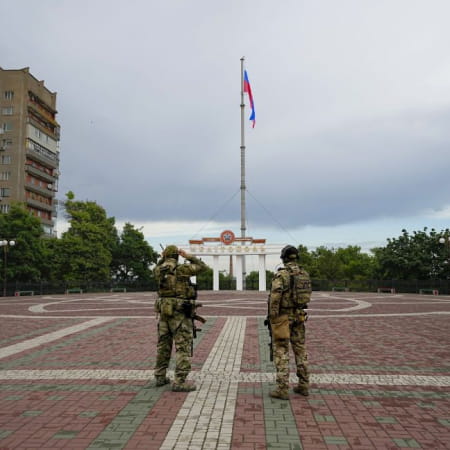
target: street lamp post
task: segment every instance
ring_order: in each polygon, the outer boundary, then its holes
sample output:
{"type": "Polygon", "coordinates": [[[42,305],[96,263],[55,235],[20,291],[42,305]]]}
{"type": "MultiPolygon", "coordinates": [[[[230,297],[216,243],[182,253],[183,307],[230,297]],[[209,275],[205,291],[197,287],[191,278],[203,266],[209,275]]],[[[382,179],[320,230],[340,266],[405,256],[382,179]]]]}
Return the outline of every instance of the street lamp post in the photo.
{"type": "Polygon", "coordinates": [[[13,246],[17,243],[13,240],[0,240],[0,247],[3,247],[4,253],[4,263],[3,270],[4,268],[3,279],[3,297],[6,297],[6,293],[7,275],[7,258],[8,248],[13,246]]]}
{"type": "Polygon", "coordinates": [[[447,258],[445,262],[448,266],[449,268],[450,266],[450,236],[446,237],[442,237],[439,239],[439,243],[447,248],[447,258]]]}

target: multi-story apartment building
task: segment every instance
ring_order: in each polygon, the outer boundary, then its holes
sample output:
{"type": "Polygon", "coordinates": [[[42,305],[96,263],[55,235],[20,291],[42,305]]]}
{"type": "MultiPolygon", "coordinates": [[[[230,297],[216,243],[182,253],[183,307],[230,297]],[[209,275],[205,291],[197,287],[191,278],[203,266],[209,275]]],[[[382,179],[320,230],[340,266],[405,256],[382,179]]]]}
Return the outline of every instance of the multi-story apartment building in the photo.
{"type": "Polygon", "coordinates": [[[54,218],[57,210],[55,196],[59,173],[59,150],[60,128],[56,120],[56,93],[49,91],[44,85],[44,81],[39,81],[25,68],[17,70],[5,70],[0,67],[0,212],[8,212],[12,202],[23,202],[31,213],[40,218],[45,232],[53,235],[54,218]]]}

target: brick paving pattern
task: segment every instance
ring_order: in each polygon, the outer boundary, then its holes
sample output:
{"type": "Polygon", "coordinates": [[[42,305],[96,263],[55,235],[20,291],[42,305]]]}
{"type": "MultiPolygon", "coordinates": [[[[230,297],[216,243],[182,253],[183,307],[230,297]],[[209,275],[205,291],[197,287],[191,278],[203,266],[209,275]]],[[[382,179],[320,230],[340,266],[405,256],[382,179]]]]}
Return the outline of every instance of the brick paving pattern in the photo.
{"type": "MultiPolygon", "coordinates": [[[[267,395],[274,386],[274,367],[269,358],[268,334],[264,322],[267,296],[264,292],[200,292],[201,314],[208,319],[195,341],[190,379],[196,382],[198,389],[190,393],[172,393],[169,386],[155,387],[153,375],[157,334],[153,308],[155,293],[78,294],[0,299],[0,449],[266,449],[450,449],[450,297],[336,292],[314,292],[307,325],[307,341],[312,382],[309,398],[291,392],[289,401],[274,400],[267,395]]],[[[291,357],[291,384],[296,383],[295,368],[291,357]]],[[[174,377],[172,362],[168,376],[174,377]]]]}

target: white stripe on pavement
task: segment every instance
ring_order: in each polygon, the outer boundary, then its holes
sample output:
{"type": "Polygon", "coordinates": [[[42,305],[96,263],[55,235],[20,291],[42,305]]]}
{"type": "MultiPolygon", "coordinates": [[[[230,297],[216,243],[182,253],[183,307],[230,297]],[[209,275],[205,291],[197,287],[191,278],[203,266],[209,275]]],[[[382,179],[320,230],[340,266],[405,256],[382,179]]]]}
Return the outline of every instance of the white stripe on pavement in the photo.
{"type": "Polygon", "coordinates": [[[113,319],[104,317],[94,319],[66,328],[53,332],[9,346],[0,349],[0,359],[22,352],[59,339],[71,334],[80,332],[92,327],[99,325],[111,320],[113,319]]]}
{"type": "MultiPolygon", "coordinates": [[[[48,370],[13,370],[0,370],[0,380],[27,380],[31,381],[42,380],[116,380],[139,381],[152,380],[154,376],[154,370],[132,370],[82,369],[66,370],[62,369],[48,370]]],[[[325,385],[329,384],[344,385],[351,384],[360,385],[411,386],[450,387],[450,376],[418,375],[386,374],[360,374],[338,373],[312,373],[310,382],[314,385],[325,385]]],[[[210,371],[206,373],[202,371],[191,372],[189,379],[201,383],[209,382],[218,383],[225,379],[230,383],[242,383],[275,382],[275,372],[246,372],[220,371],[216,372],[210,371]]],[[[298,381],[295,374],[291,373],[290,382],[294,383],[298,381]]],[[[173,372],[169,371],[168,375],[173,378],[173,372]]]]}
{"type": "Polygon", "coordinates": [[[164,450],[177,448],[177,450],[199,448],[230,449],[233,423],[237,394],[238,384],[231,382],[229,375],[238,375],[240,370],[246,325],[246,319],[241,317],[232,317],[227,319],[225,325],[200,372],[203,375],[212,375],[214,376],[200,379],[196,391],[189,393],[163,443],[160,448],[164,450]]]}

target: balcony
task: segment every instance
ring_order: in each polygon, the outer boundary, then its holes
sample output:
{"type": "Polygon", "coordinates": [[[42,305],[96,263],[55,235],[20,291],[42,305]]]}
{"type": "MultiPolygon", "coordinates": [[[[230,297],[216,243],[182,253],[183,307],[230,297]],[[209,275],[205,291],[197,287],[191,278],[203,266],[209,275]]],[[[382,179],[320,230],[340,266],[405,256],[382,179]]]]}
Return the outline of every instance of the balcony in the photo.
{"type": "Polygon", "coordinates": [[[34,111],[29,108],[28,111],[27,122],[31,124],[36,128],[58,140],[59,140],[59,126],[51,124],[47,121],[42,119],[41,116],[38,116],[32,113],[34,111]]]}
{"type": "Polygon", "coordinates": [[[40,120],[44,122],[46,122],[50,125],[56,127],[60,126],[59,125],[55,119],[53,113],[50,112],[46,107],[41,105],[45,105],[44,103],[40,104],[39,102],[34,102],[31,99],[27,106],[30,111],[31,109],[31,113],[35,115],[40,120]]]}
{"type": "Polygon", "coordinates": [[[38,217],[41,221],[44,224],[48,225],[52,227],[54,226],[54,221],[51,219],[44,218],[42,217],[38,217]]]}
{"type": "Polygon", "coordinates": [[[29,198],[27,198],[26,201],[27,204],[37,209],[39,209],[44,210],[49,212],[53,212],[53,206],[45,203],[43,203],[37,200],[29,198]]]}
{"type": "Polygon", "coordinates": [[[56,177],[53,176],[31,165],[27,164],[25,166],[25,170],[30,174],[34,175],[38,178],[45,180],[47,183],[51,184],[55,184],[56,182],[56,177]]]}
{"type": "Polygon", "coordinates": [[[44,147],[34,142],[35,141],[28,140],[27,142],[26,151],[27,155],[33,159],[52,168],[58,168],[59,164],[59,159],[58,155],[50,151],[44,147]]]}
{"type": "MultiPolygon", "coordinates": [[[[53,188],[50,188],[47,186],[42,187],[40,186],[35,185],[29,182],[26,182],[25,185],[27,189],[38,194],[40,194],[48,198],[53,198],[55,194],[53,188]]],[[[53,184],[49,183],[49,185],[53,186],[53,184]]]]}

